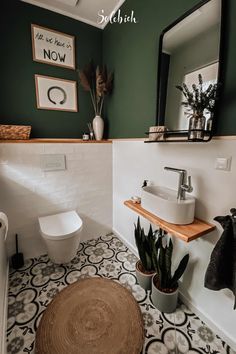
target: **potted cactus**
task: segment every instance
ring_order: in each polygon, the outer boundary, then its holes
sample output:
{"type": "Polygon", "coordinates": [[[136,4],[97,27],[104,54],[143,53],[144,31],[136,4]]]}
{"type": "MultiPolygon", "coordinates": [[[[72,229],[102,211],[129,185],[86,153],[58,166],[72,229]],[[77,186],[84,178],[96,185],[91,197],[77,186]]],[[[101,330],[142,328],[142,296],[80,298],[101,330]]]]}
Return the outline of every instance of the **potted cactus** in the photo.
{"type": "Polygon", "coordinates": [[[171,238],[168,245],[168,242],[164,248],[163,243],[163,237],[161,237],[159,243],[159,253],[156,271],[158,273],[152,277],[152,292],[151,297],[152,301],[156,308],[160,310],[161,312],[170,313],[174,312],[176,310],[178,298],[178,281],[183,274],[187,266],[189,258],[189,254],[185,255],[180,262],[173,276],[171,271],[173,248],[173,244],[171,238]]]}
{"type": "Polygon", "coordinates": [[[138,217],[137,225],[135,225],[135,233],[134,231],[136,245],[138,250],[139,255],[139,259],[136,264],[136,276],[139,284],[143,289],[147,290],[151,290],[151,281],[157,267],[157,256],[158,250],[159,238],[156,237],[157,231],[153,231],[151,224],[149,230],[148,235],[145,235],[144,229],[140,226],[140,218],[138,217]]]}

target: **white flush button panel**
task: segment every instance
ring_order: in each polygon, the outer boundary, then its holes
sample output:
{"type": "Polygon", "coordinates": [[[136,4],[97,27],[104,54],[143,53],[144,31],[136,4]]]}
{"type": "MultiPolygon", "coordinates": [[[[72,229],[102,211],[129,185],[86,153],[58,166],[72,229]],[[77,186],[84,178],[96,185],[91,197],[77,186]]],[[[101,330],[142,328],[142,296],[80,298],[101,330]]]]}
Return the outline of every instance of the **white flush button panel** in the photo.
{"type": "Polygon", "coordinates": [[[216,158],[215,165],[215,169],[219,170],[230,171],[231,169],[231,162],[232,158],[230,157],[219,157],[221,158],[216,158]]]}
{"type": "Polygon", "coordinates": [[[41,155],[41,167],[43,171],[48,171],[65,170],[66,168],[65,159],[65,155],[61,154],[43,154],[45,155],[41,155]]]}

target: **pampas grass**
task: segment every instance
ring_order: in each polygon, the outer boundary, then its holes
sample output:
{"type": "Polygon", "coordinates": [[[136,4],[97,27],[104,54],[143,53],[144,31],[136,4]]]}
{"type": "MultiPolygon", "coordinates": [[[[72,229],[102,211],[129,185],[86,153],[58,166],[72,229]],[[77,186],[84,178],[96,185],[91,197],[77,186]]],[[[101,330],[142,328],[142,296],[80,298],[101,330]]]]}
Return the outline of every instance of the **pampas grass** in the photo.
{"type": "Polygon", "coordinates": [[[97,66],[96,68],[92,60],[82,70],[78,70],[79,77],[81,86],[85,89],[83,90],[90,92],[90,94],[95,114],[96,115],[101,115],[105,96],[111,94],[113,87],[114,77],[114,73],[112,72],[108,74],[106,65],[102,66],[103,67],[97,66]]]}

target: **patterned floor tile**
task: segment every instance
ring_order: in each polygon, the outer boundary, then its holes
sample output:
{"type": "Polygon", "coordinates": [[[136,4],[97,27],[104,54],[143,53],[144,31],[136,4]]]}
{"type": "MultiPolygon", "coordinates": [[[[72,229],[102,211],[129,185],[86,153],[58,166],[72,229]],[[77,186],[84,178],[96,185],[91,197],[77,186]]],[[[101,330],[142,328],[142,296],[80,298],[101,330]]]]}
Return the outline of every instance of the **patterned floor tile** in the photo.
{"type": "Polygon", "coordinates": [[[174,314],[165,314],[158,311],[151,302],[149,292],[145,292],[138,284],[135,274],[135,264],[138,258],[115,236],[111,234],[97,239],[81,243],[76,257],[69,263],[65,265],[54,265],[46,255],[27,260],[23,268],[19,270],[10,270],[9,289],[9,298],[7,340],[7,352],[11,354],[34,354],[34,347],[35,333],[45,309],[58,292],[68,285],[80,279],[91,277],[103,277],[115,280],[120,283],[132,292],[140,306],[145,326],[145,341],[142,354],[183,354],[187,353],[192,354],[196,353],[203,354],[235,354],[226,343],[216,335],[194,314],[187,309],[183,304],[179,304],[178,308],[174,314]]]}

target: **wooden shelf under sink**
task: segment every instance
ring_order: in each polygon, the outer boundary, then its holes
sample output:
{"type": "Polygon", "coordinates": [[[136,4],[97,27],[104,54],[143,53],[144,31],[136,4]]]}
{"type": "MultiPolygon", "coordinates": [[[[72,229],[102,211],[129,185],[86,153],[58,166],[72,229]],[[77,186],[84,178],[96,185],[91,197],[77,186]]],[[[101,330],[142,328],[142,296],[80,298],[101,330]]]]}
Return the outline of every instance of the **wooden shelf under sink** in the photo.
{"type": "Polygon", "coordinates": [[[216,226],[212,224],[206,222],[195,218],[193,223],[186,225],[178,225],[169,223],[161,219],[155,215],[147,211],[146,209],[142,208],[141,204],[136,204],[129,200],[124,202],[124,205],[131,209],[140,215],[148,220],[153,224],[158,226],[172,235],[177,237],[181,239],[186,242],[189,242],[202,236],[214,230],[216,226]]]}

